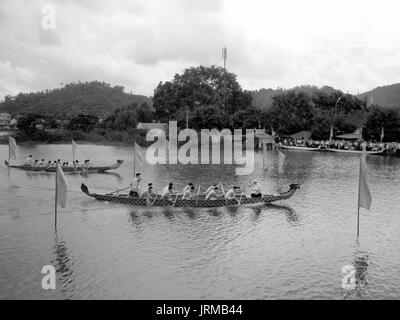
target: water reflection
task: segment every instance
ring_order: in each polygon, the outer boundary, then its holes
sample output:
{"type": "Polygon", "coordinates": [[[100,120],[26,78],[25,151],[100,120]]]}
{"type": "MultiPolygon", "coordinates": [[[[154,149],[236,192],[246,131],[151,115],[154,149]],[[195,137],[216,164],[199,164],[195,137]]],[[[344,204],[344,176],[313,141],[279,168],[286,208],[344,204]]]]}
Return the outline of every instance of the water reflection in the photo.
{"type": "Polygon", "coordinates": [[[75,261],[70,251],[67,247],[65,241],[61,240],[58,236],[56,231],[55,239],[55,243],[54,250],[55,258],[52,262],[52,265],[55,267],[57,276],[57,286],[61,286],[61,291],[66,295],[70,295],[75,291],[74,276],[74,272],[72,268],[75,262],[75,261]]]}
{"type": "Polygon", "coordinates": [[[357,251],[355,255],[355,259],[353,264],[355,268],[356,286],[355,292],[356,296],[361,298],[365,296],[368,286],[368,278],[367,280],[368,273],[369,259],[369,255],[365,252],[361,250],[357,251]]]}

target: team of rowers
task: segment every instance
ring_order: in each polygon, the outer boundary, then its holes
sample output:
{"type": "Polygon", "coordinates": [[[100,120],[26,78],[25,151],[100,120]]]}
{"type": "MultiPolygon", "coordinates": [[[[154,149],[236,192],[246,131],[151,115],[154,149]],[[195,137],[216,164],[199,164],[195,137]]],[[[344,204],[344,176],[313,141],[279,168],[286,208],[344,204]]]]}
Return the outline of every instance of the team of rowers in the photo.
{"type": "Polygon", "coordinates": [[[29,156],[26,160],[24,165],[34,167],[41,168],[45,168],[56,167],[59,165],[62,167],[67,167],[87,169],[91,166],[90,160],[88,159],[81,163],[77,160],[70,162],[72,163],[66,162],[62,162],[62,164],[60,159],[52,161],[48,161],[46,162],[44,158],[40,161],[36,159],[34,161],[32,155],[29,155],[29,156]]]}
{"type": "MultiPolygon", "coordinates": [[[[243,193],[240,187],[234,186],[225,193],[221,183],[212,185],[202,194],[205,196],[205,200],[214,200],[219,199],[223,196],[224,200],[235,200],[240,203],[238,196],[242,197],[243,193]]],[[[131,197],[137,197],[150,201],[157,197],[157,193],[154,190],[152,183],[148,183],[147,187],[142,188],[142,180],[141,173],[137,173],[131,183],[129,195],[131,197]]],[[[172,201],[172,196],[175,195],[177,200],[178,196],[183,200],[192,200],[198,198],[198,192],[196,194],[196,189],[193,183],[188,183],[183,189],[181,193],[177,193],[174,189],[173,183],[170,183],[163,188],[160,197],[162,199],[166,199],[172,201]]],[[[251,197],[262,197],[261,189],[257,181],[253,181],[251,186],[252,190],[251,197]]],[[[199,187],[198,191],[201,191],[199,187]]]]}

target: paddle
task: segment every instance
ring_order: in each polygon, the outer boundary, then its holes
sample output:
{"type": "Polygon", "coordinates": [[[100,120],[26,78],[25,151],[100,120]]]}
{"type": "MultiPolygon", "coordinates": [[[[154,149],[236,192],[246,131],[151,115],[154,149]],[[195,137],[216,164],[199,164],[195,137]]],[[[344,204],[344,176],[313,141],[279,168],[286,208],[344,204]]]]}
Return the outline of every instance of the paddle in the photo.
{"type": "Polygon", "coordinates": [[[118,190],[115,191],[107,194],[105,195],[111,195],[117,193],[117,194],[121,191],[123,191],[131,187],[132,186],[128,186],[128,187],[118,190]]]}
{"type": "Polygon", "coordinates": [[[198,198],[200,191],[201,186],[199,185],[197,194],[196,199],[196,204],[195,204],[197,207],[198,199],[198,198]]]}
{"type": "Polygon", "coordinates": [[[151,204],[152,207],[154,203],[157,198],[158,194],[157,188],[155,188],[156,193],[153,201],[151,204]]]}

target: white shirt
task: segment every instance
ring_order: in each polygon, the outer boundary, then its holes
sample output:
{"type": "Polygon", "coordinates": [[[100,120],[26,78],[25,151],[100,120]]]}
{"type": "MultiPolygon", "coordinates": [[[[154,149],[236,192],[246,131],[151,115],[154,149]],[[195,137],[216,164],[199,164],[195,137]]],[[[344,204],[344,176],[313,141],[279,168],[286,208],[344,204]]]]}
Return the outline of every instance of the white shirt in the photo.
{"type": "Polygon", "coordinates": [[[147,198],[151,195],[150,194],[148,190],[145,190],[141,192],[140,197],[141,198],[147,198]]]}
{"type": "Polygon", "coordinates": [[[165,198],[170,199],[171,197],[171,193],[169,189],[169,186],[165,186],[167,187],[164,187],[161,194],[161,198],[165,198]]]}
{"type": "Polygon", "coordinates": [[[190,199],[193,195],[190,189],[186,189],[185,187],[182,197],[182,199],[190,199]]]}
{"type": "Polygon", "coordinates": [[[140,178],[135,178],[132,180],[131,187],[131,191],[139,191],[140,189],[141,180],[143,179],[140,178]]]}
{"type": "Polygon", "coordinates": [[[259,185],[257,184],[253,185],[252,187],[255,194],[261,194],[261,189],[259,185]]]}
{"type": "Polygon", "coordinates": [[[210,191],[215,189],[215,186],[211,186],[206,190],[205,194],[208,194],[210,191]]]}
{"type": "Polygon", "coordinates": [[[183,188],[182,193],[182,195],[183,193],[184,195],[187,190],[191,190],[191,186],[189,185],[187,185],[183,188]]]}
{"type": "Polygon", "coordinates": [[[229,189],[225,195],[225,199],[232,199],[236,198],[236,194],[234,190],[232,189],[230,189],[230,191],[229,189]]]}
{"type": "Polygon", "coordinates": [[[217,194],[214,189],[213,189],[209,191],[206,196],[205,199],[208,200],[211,198],[217,198],[217,194]]]}
{"type": "Polygon", "coordinates": [[[33,159],[30,157],[28,157],[26,161],[26,165],[32,166],[34,163],[33,159]]]}

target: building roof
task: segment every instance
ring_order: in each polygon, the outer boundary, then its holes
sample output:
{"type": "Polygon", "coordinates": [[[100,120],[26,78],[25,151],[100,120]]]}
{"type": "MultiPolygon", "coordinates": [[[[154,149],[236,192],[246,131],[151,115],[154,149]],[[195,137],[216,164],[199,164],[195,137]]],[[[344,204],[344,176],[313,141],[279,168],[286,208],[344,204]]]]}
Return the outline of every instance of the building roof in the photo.
{"type": "Polygon", "coordinates": [[[361,140],[361,134],[357,133],[353,133],[349,134],[346,134],[335,136],[335,139],[353,140],[361,140]]]}
{"type": "Polygon", "coordinates": [[[304,138],[306,140],[310,139],[312,133],[311,131],[307,131],[303,130],[303,131],[298,132],[290,136],[291,138],[296,139],[302,139],[304,138]]]}

